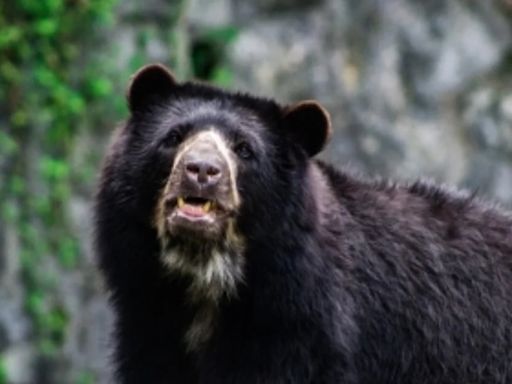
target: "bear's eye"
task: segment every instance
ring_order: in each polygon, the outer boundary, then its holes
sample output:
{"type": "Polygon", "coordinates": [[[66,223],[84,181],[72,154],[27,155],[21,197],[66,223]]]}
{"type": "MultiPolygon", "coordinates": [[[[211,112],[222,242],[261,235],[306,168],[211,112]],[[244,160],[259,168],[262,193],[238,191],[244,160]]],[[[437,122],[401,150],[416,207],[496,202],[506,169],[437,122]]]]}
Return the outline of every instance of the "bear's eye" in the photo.
{"type": "Polygon", "coordinates": [[[253,158],[254,157],[254,153],[250,145],[246,142],[242,142],[238,144],[237,144],[234,149],[235,153],[241,158],[245,160],[248,160],[253,158]]]}
{"type": "Polygon", "coordinates": [[[169,148],[174,147],[180,144],[182,137],[180,133],[176,131],[172,131],[167,134],[167,136],[161,141],[161,146],[165,148],[169,148]]]}

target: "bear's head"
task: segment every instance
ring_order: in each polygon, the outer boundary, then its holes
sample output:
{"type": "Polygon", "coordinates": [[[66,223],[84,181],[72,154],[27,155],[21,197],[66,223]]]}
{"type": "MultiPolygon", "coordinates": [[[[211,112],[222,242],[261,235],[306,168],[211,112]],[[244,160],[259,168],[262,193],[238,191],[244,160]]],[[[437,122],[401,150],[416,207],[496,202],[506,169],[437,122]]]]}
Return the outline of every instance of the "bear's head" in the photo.
{"type": "Polygon", "coordinates": [[[138,182],[132,188],[138,189],[148,208],[148,218],[156,230],[162,249],[162,262],[170,271],[192,276],[194,290],[215,298],[235,291],[236,283],[242,280],[245,260],[244,251],[248,242],[260,239],[278,228],[281,221],[298,207],[302,200],[296,197],[301,193],[310,158],[323,148],[330,134],[330,120],[326,111],[316,101],[305,101],[289,106],[281,106],[273,101],[242,94],[227,92],[211,86],[197,83],[178,83],[174,77],[164,66],[156,64],[144,67],[134,75],[127,94],[131,115],[126,128],[126,150],[131,152],[131,170],[128,177],[138,182]]]}

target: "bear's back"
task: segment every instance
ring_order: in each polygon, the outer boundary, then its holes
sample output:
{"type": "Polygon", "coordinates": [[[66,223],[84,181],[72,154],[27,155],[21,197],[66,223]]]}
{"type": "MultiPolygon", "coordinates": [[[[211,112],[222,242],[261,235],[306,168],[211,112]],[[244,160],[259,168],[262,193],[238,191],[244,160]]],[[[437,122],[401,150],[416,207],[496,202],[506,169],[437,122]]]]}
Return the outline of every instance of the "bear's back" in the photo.
{"type": "Polygon", "coordinates": [[[362,383],[375,382],[377,376],[393,378],[393,383],[510,383],[512,377],[512,218],[491,205],[483,202],[466,193],[454,191],[425,182],[403,185],[368,181],[320,163],[341,206],[364,237],[364,243],[353,258],[352,280],[358,283],[353,289],[359,333],[359,350],[354,357],[362,383]]]}

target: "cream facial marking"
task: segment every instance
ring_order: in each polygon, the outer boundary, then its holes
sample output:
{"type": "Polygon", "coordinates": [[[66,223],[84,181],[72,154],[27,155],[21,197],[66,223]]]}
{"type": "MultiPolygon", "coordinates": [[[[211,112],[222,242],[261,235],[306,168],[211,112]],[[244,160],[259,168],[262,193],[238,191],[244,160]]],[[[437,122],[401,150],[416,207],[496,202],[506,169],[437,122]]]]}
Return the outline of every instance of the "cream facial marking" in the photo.
{"type": "MultiPolygon", "coordinates": [[[[229,144],[215,128],[211,127],[208,130],[202,131],[194,135],[181,144],[175,157],[168,181],[167,182],[160,193],[161,197],[157,204],[153,221],[153,225],[157,229],[158,235],[164,245],[168,242],[166,230],[166,221],[165,196],[168,196],[174,186],[179,184],[182,173],[178,168],[183,160],[183,156],[196,145],[204,144],[205,142],[214,147],[225,163],[229,185],[230,205],[234,208],[238,207],[241,201],[236,184],[237,166],[234,160],[234,154],[229,147],[229,144]]],[[[207,213],[215,208],[215,202],[206,202],[202,210],[207,213]]],[[[183,196],[178,196],[177,205],[179,209],[184,203],[183,196]]]]}
{"type": "Polygon", "coordinates": [[[184,143],[178,153],[176,154],[171,174],[174,174],[176,168],[180,163],[183,156],[195,145],[200,142],[208,141],[214,144],[228,166],[231,189],[234,205],[237,206],[240,204],[240,197],[236,185],[236,173],[237,169],[235,161],[233,159],[233,155],[224,138],[212,127],[205,131],[202,131],[192,137],[184,143]]]}

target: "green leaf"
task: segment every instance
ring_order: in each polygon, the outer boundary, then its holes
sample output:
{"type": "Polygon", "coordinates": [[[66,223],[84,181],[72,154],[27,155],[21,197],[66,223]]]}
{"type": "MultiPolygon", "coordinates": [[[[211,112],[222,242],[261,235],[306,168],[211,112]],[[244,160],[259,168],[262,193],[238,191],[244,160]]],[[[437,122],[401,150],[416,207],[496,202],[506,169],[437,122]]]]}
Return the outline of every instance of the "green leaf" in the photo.
{"type": "Polygon", "coordinates": [[[79,252],[77,243],[74,239],[68,238],[61,241],[59,245],[59,249],[58,256],[60,262],[64,267],[68,268],[72,268],[76,266],[79,252]]]}
{"type": "Polygon", "coordinates": [[[41,159],[40,166],[40,172],[44,178],[50,181],[55,180],[61,180],[69,176],[69,167],[67,163],[63,161],[58,159],[54,159],[50,157],[45,156],[41,159]]]}
{"type": "Polygon", "coordinates": [[[85,372],[80,372],[76,379],[75,384],[93,384],[97,381],[95,381],[95,377],[92,372],[83,371],[85,372]]]}
{"type": "Polygon", "coordinates": [[[22,29],[20,27],[16,26],[9,26],[7,27],[2,29],[0,33],[0,50],[1,48],[5,48],[8,46],[13,45],[22,39],[23,33],[22,29]]]}
{"type": "Polygon", "coordinates": [[[53,197],[58,201],[66,201],[71,195],[71,190],[69,184],[64,182],[58,182],[53,189],[53,197]]]}
{"type": "MultiPolygon", "coordinates": [[[[4,60],[0,65],[0,73],[5,80],[14,84],[21,82],[23,77],[22,72],[13,62],[8,60],[4,60]]],[[[2,35],[0,32],[0,40],[2,39],[2,35]]],[[[0,48],[2,48],[1,43],[0,48]]]]}
{"type": "Polygon", "coordinates": [[[45,0],[44,2],[49,13],[49,14],[53,14],[61,12],[64,8],[64,1],[62,0],[45,0]]]}
{"type": "Polygon", "coordinates": [[[15,175],[10,178],[9,183],[9,191],[14,195],[19,195],[25,191],[25,180],[19,176],[15,175]]]}
{"type": "Polygon", "coordinates": [[[34,316],[38,316],[40,314],[44,312],[45,307],[45,303],[44,296],[41,292],[38,291],[34,291],[29,293],[27,298],[26,299],[26,303],[28,311],[34,316]]]}
{"type": "Polygon", "coordinates": [[[3,356],[0,356],[0,384],[6,384],[9,382],[7,366],[5,359],[3,356]]]}
{"type": "Polygon", "coordinates": [[[41,339],[38,344],[38,348],[40,352],[43,356],[49,357],[53,357],[58,353],[59,349],[59,348],[56,342],[50,338],[45,337],[46,338],[41,339]]]}
{"type": "Polygon", "coordinates": [[[3,156],[8,156],[18,151],[19,146],[18,145],[14,139],[6,132],[0,131],[0,154],[5,155],[3,156]]]}
{"type": "Polygon", "coordinates": [[[23,109],[17,109],[11,116],[10,121],[13,125],[14,126],[19,128],[27,125],[29,118],[28,113],[23,109]]]}
{"type": "Polygon", "coordinates": [[[225,27],[212,28],[205,31],[203,35],[203,40],[212,40],[220,43],[227,44],[231,42],[236,39],[240,32],[238,28],[233,26],[223,26],[225,27]]]}
{"type": "Polygon", "coordinates": [[[59,84],[59,81],[56,75],[51,70],[44,66],[41,65],[36,68],[34,72],[34,76],[37,82],[44,87],[52,88],[59,84]]]}
{"type": "Polygon", "coordinates": [[[31,207],[47,224],[51,221],[49,219],[51,215],[52,217],[51,203],[50,199],[48,195],[38,195],[30,200],[31,207]]]}
{"type": "Polygon", "coordinates": [[[113,87],[111,81],[105,78],[95,78],[97,79],[92,79],[88,84],[88,88],[91,95],[92,96],[97,98],[102,97],[104,97],[111,94],[112,92],[113,87]]]}
{"type": "Polygon", "coordinates": [[[35,33],[46,37],[54,35],[57,32],[59,25],[56,19],[43,19],[36,22],[35,22],[33,26],[35,33]]]}
{"type": "Polygon", "coordinates": [[[85,109],[85,102],[81,95],[77,93],[72,93],[74,94],[71,94],[68,100],[68,105],[70,112],[74,114],[78,114],[82,113],[85,109]]]}
{"type": "Polygon", "coordinates": [[[211,81],[220,86],[225,87],[232,85],[233,81],[233,75],[229,68],[225,67],[216,67],[211,77],[211,81]]]}
{"type": "Polygon", "coordinates": [[[12,203],[13,202],[4,202],[2,205],[2,217],[6,222],[11,223],[15,223],[17,219],[19,216],[19,210],[17,205],[12,203]]]}
{"type": "Polygon", "coordinates": [[[35,15],[42,14],[44,11],[44,1],[38,0],[19,0],[19,3],[18,3],[22,10],[30,14],[35,15]]]}

